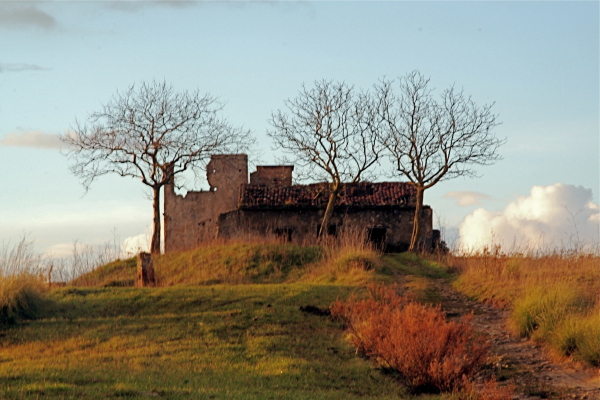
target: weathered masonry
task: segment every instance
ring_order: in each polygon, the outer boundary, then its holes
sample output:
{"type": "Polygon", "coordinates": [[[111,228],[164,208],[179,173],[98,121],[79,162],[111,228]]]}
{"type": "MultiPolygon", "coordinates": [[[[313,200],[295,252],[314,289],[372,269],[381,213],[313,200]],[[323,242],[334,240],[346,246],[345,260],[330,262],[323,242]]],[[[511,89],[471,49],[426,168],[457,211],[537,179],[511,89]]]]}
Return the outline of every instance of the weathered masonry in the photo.
{"type": "MultiPolygon", "coordinates": [[[[328,196],[326,184],[292,185],[293,166],[258,166],[256,171],[251,173],[248,181],[247,155],[242,154],[213,156],[207,167],[207,176],[210,187],[209,191],[189,192],[184,196],[176,194],[172,183],[166,186],[164,204],[165,251],[169,252],[190,249],[216,238],[231,238],[253,235],[275,234],[293,242],[311,241],[316,238],[328,196]]],[[[363,182],[345,185],[336,205],[327,234],[336,235],[345,230],[362,233],[372,242],[388,250],[406,250],[410,241],[415,201],[415,190],[410,184],[399,182],[363,182]]],[[[426,240],[425,247],[434,248],[439,240],[439,232],[432,229],[432,209],[428,206],[424,206],[421,229],[426,240]]]]}

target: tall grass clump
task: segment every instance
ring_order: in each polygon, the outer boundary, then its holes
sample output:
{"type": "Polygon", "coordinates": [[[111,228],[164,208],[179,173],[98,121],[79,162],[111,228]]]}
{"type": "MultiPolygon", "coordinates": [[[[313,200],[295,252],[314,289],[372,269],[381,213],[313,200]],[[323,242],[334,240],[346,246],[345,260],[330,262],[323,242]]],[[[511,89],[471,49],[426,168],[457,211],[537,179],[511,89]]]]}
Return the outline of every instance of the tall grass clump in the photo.
{"type": "Polygon", "coordinates": [[[0,276],[0,327],[10,325],[22,319],[31,319],[37,317],[41,313],[44,302],[43,294],[45,291],[45,286],[38,276],[24,273],[10,276],[0,276]]]}
{"type": "Polygon", "coordinates": [[[44,303],[43,294],[46,288],[40,275],[42,270],[40,257],[34,254],[32,243],[23,238],[19,242],[12,246],[5,244],[0,251],[0,327],[12,324],[22,319],[29,319],[38,316],[44,303]]]}
{"type": "Polygon", "coordinates": [[[585,313],[566,316],[557,326],[549,338],[550,343],[563,354],[568,356],[572,356],[576,359],[587,363],[596,367],[600,367],[600,309],[595,309],[585,313]]]}
{"type": "Polygon", "coordinates": [[[459,271],[460,275],[456,283],[457,288],[467,294],[480,300],[491,302],[499,306],[511,309],[511,322],[517,333],[524,337],[529,337],[549,344],[562,355],[570,356],[596,366],[600,364],[600,267],[600,259],[598,255],[558,252],[553,254],[535,255],[490,253],[456,257],[449,257],[448,263],[459,271]]]}
{"type": "Polygon", "coordinates": [[[479,371],[487,358],[488,346],[475,332],[467,317],[457,321],[447,321],[441,309],[413,302],[399,295],[393,287],[376,286],[370,288],[368,297],[363,299],[351,298],[345,301],[338,301],[331,305],[332,315],[344,321],[347,326],[350,340],[360,354],[371,358],[380,366],[397,372],[405,383],[415,391],[452,391],[460,388],[479,371]]]}
{"type": "Polygon", "coordinates": [[[309,281],[315,283],[362,284],[366,284],[370,282],[375,278],[376,270],[382,265],[381,258],[381,251],[372,247],[367,241],[364,232],[348,229],[342,231],[338,237],[331,237],[325,238],[320,241],[320,245],[323,250],[323,257],[321,261],[313,266],[304,273],[302,280],[309,281]]]}
{"type": "Polygon", "coordinates": [[[536,336],[540,338],[548,337],[565,318],[570,315],[580,313],[588,308],[590,303],[589,297],[584,296],[579,292],[571,287],[561,284],[551,287],[541,287],[535,288],[529,291],[515,300],[512,313],[512,320],[519,335],[526,337],[536,336]]]}

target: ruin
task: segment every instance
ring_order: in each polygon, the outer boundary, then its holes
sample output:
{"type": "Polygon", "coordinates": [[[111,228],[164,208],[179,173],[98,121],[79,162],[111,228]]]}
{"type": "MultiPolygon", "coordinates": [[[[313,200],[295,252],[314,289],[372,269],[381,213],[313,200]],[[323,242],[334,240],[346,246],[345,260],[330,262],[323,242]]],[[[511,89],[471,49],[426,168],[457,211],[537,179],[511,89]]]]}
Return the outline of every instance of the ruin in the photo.
{"type": "MultiPolygon", "coordinates": [[[[175,193],[174,181],[165,186],[164,203],[164,218],[165,252],[171,252],[191,249],[216,238],[233,238],[242,236],[274,234],[292,242],[305,242],[316,238],[328,196],[326,183],[294,185],[292,181],[293,165],[260,166],[248,176],[248,160],[245,154],[229,155],[213,155],[207,166],[207,179],[211,189],[207,191],[190,191],[184,196],[175,193]]],[[[402,251],[407,249],[411,236],[415,203],[415,191],[412,185],[402,182],[361,182],[345,185],[338,199],[327,233],[334,236],[346,229],[363,233],[370,242],[388,251],[402,251]]],[[[439,232],[432,229],[432,209],[424,205],[421,228],[427,249],[434,249],[439,241],[439,232]]]]}

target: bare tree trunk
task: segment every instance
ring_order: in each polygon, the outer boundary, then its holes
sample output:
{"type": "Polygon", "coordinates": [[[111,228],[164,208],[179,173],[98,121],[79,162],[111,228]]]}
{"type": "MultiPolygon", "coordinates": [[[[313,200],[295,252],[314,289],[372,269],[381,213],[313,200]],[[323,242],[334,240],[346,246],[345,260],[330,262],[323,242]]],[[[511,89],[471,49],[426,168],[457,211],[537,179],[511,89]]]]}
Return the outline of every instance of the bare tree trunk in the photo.
{"type": "Polygon", "coordinates": [[[416,200],[415,211],[413,219],[413,226],[410,245],[408,250],[411,251],[420,250],[421,246],[420,230],[421,226],[423,202],[424,194],[424,188],[420,186],[416,186],[416,200]]]}
{"type": "Polygon", "coordinates": [[[326,234],[334,209],[335,205],[339,192],[339,185],[336,185],[329,195],[328,201],[322,221],[321,225],[319,229],[318,235],[321,239],[326,234]]]}
{"type": "Polygon", "coordinates": [[[153,254],[160,254],[161,244],[161,231],[160,208],[160,186],[156,187],[153,187],[153,233],[151,241],[150,252],[153,254]]]}

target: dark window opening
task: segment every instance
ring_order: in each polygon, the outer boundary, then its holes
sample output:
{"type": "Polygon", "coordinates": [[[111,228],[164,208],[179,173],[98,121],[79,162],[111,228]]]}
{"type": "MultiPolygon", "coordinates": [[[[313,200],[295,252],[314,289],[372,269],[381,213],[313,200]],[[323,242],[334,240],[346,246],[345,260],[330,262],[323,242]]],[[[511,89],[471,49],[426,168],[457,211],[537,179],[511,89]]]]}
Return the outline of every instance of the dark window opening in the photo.
{"type": "Polygon", "coordinates": [[[328,235],[336,237],[337,235],[337,225],[333,224],[332,224],[328,226],[328,230],[327,231],[328,235]]]}
{"type": "Polygon", "coordinates": [[[383,249],[385,244],[386,236],[386,228],[382,227],[371,227],[373,228],[368,228],[367,233],[367,239],[370,244],[379,249],[383,249]]]}
{"type": "Polygon", "coordinates": [[[292,242],[293,228],[275,228],[273,232],[278,237],[283,239],[288,242],[292,242]]]}

